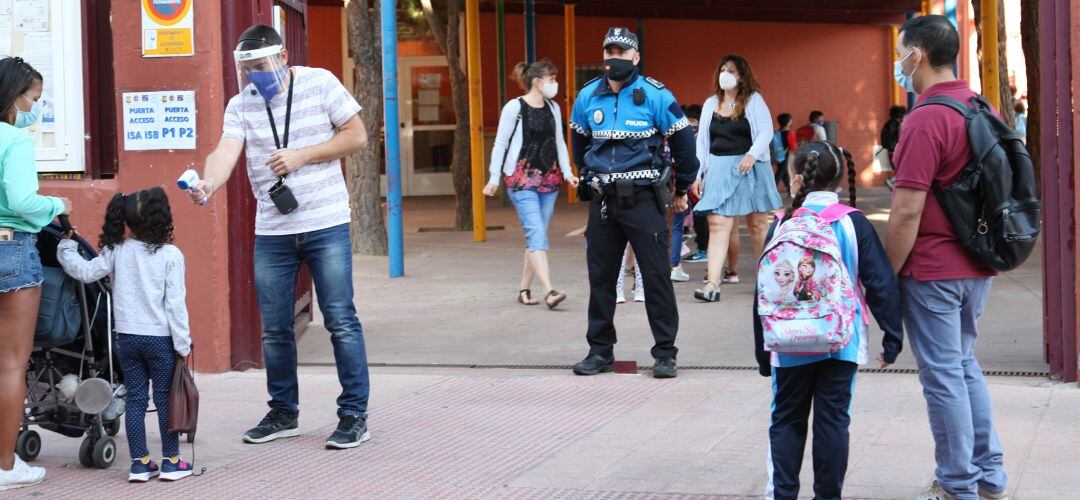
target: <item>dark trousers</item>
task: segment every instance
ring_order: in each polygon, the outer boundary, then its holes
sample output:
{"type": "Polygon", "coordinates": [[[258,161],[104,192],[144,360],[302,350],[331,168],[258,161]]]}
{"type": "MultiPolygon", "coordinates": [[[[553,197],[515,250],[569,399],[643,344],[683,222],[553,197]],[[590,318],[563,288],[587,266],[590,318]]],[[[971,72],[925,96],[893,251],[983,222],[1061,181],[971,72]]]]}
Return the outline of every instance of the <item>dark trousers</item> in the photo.
{"type": "Polygon", "coordinates": [[[695,234],[695,241],[697,250],[707,252],[709,243],[709,229],[707,215],[694,212],[693,217],[693,223],[695,234]]]}
{"type": "Polygon", "coordinates": [[[770,450],[772,470],[771,484],[776,499],[796,499],[799,492],[799,478],[807,434],[807,424],[812,404],[814,413],[813,424],[813,455],[815,499],[840,499],[848,460],[850,414],[849,410],[857,364],[828,358],[822,361],[801,366],[773,369],[774,399],[770,432],[770,450]]]}
{"type": "Polygon", "coordinates": [[[150,391],[152,386],[152,396],[156,408],[164,458],[171,458],[179,455],[179,441],[178,434],[168,432],[169,398],[176,361],[171,337],[118,334],[117,339],[117,352],[127,389],[125,423],[126,435],[132,460],[141,458],[149,455],[145,427],[145,416],[151,395],[150,391]]]}
{"type": "Polygon", "coordinates": [[[678,328],[678,313],[673,287],[670,281],[671,263],[671,241],[667,218],[658,209],[652,190],[638,190],[635,195],[635,206],[624,209],[617,208],[614,197],[607,199],[607,220],[603,221],[601,215],[601,202],[591,202],[586,237],[590,293],[587,339],[590,346],[590,355],[597,354],[612,359],[616,335],[613,319],[616,306],[616,287],[622,255],[628,242],[632,247],[638,263],[638,271],[642,276],[646,300],[646,310],[655,342],[652,352],[654,358],[660,359],[677,356],[674,344],[678,328]]]}

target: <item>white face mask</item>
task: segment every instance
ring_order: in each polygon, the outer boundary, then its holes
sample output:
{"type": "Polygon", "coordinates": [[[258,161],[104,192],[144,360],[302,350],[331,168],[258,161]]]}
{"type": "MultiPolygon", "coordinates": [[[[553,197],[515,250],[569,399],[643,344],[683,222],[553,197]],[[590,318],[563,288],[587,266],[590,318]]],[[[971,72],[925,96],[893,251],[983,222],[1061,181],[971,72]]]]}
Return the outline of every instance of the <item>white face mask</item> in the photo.
{"type": "Polygon", "coordinates": [[[736,77],[731,73],[726,71],[722,71],[719,76],[718,81],[720,88],[725,91],[732,90],[737,86],[738,82],[736,77]]]}
{"type": "Polygon", "coordinates": [[[558,82],[547,82],[542,85],[541,91],[544,97],[548,99],[553,99],[557,95],[558,91],[558,82]]]}

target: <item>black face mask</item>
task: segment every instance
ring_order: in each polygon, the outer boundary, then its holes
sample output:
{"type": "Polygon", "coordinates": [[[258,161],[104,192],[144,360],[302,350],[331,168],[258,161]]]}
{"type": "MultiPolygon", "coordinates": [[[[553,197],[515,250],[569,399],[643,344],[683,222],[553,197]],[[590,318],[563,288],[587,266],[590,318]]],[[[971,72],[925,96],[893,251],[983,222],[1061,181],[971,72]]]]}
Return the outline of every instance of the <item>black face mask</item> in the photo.
{"type": "Polygon", "coordinates": [[[609,80],[618,81],[623,81],[630,77],[635,68],[634,63],[630,60],[615,58],[611,58],[604,61],[604,74],[609,80]]]}

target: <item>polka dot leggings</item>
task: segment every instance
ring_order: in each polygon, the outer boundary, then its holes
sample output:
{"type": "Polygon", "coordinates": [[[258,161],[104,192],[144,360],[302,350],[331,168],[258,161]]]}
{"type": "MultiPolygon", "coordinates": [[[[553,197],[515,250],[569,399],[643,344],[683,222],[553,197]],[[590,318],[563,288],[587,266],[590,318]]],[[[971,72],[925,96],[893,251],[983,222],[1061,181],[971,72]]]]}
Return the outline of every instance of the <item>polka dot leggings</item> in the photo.
{"type": "Polygon", "coordinates": [[[132,459],[137,459],[149,455],[146,442],[145,417],[149,399],[149,390],[152,382],[154,403],[156,407],[162,441],[163,458],[179,456],[179,442],[178,433],[168,433],[168,402],[176,360],[171,337],[119,334],[117,342],[117,350],[127,389],[125,423],[126,434],[132,459]]]}

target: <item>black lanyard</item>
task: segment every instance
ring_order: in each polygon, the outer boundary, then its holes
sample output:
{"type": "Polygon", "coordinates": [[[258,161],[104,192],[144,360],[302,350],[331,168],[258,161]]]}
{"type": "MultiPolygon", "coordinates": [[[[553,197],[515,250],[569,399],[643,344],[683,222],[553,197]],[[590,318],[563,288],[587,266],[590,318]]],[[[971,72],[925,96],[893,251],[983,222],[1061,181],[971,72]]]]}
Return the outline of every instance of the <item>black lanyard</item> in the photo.
{"type": "Polygon", "coordinates": [[[291,109],[293,94],[293,86],[295,78],[290,69],[290,80],[287,101],[284,130],[284,141],[282,142],[279,138],[274,117],[271,111],[269,100],[266,103],[266,109],[274,137],[275,143],[277,149],[283,149],[288,148],[290,120],[291,120],[291,109]]]}

